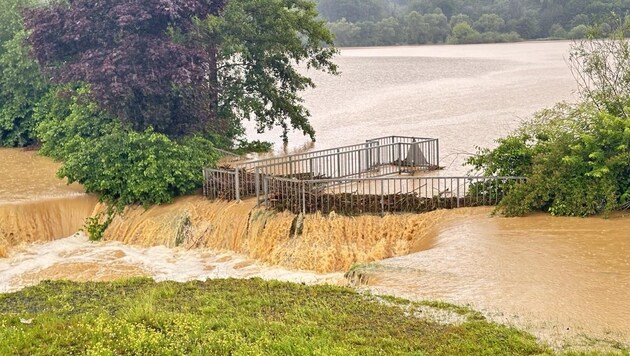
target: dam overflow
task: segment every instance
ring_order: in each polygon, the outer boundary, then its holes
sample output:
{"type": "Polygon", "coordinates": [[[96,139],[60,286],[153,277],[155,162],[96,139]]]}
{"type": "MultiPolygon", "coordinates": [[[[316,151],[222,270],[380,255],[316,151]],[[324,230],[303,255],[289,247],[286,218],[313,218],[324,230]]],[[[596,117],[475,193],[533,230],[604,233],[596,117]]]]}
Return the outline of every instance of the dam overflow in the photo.
{"type": "Polygon", "coordinates": [[[204,169],[204,195],[212,199],[238,200],[242,198],[256,196],[257,204],[280,211],[286,210],[296,213],[334,212],[349,215],[369,213],[378,214],[397,212],[425,212],[443,208],[451,208],[496,205],[510,188],[524,181],[524,177],[449,177],[427,176],[427,172],[439,170],[439,140],[434,138],[398,136],[389,136],[366,140],[365,143],[251,161],[237,161],[217,169],[209,168],[204,169]]]}

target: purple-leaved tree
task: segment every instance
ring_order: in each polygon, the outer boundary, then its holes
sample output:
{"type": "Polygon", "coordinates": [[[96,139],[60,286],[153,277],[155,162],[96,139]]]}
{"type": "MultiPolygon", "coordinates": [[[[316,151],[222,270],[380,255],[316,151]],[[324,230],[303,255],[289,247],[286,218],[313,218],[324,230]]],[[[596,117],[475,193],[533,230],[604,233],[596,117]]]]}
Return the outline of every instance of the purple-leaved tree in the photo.
{"type": "Polygon", "coordinates": [[[71,0],[66,3],[58,2],[47,6],[28,9],[24,14],[26,28],[30,30],[28,41],[33,47],[34,55],[47,75],[56,83],[83,82],[90,84],[92,94],[103,109],[127,123],[137,130],[142,130],[149,126],[172,137],[177,137],[209,127],[220,132],[224,124],[217,116],[217,89],[210,78],[216,78],[217,67],[215,49],[217,44],[203,44],[190,40],[190,35],[196,28],[194,19],[203,19],[210,15],[219,15],[227,0],[71,0]]]}

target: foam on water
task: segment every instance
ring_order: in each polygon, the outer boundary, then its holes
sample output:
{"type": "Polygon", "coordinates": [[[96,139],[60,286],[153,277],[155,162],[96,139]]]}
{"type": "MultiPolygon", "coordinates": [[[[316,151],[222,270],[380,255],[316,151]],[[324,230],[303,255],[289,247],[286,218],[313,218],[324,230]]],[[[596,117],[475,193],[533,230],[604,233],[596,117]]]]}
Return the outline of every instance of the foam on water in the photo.
{"type": "Polygon", "coordinates": [[[50,242],[21,245],[9,258],[0,259],[0,292],[11,292],[50,279],[59,279],[81,281],[106,281],[130,277],[150,277],[158,281],[170,280],[182,282],[192,280],[204,280],[214,278],[249,278],[256,277],[310,284],[321,283],[344,284],[343,273],[318,274],[313,272],[290,270],[278,267],[266,266],[243,255],[232,253],[222,253],[207,249],[187,250],[183,248],[168,248],[163,246],[149,247],[142,247],[126,245],[120,242],[90,242],[84,234],[77,234],[70,237],[50,242]]]}

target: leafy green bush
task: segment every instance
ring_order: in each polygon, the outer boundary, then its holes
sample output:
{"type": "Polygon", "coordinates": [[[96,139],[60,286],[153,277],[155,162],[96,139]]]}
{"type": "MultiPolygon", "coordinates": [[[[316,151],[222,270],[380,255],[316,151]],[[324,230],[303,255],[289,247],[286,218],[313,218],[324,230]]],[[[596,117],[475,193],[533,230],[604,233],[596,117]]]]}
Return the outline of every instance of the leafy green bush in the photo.
{"type": "Polygon", "coordinates": [[[202,168],[215,163],[218,157],[210,141],[199,136],[188,137],[178,141],[172,140],[165,135],[155,132],[150,128],[142,132],[136,132],[125,127],[118,121],[103,113],[94,102],[90,100],[88,87],[79,87],[75,92],[65,87],[49,93],[38,108],[37,115],[41,122],[36,130],[41,141],[41,153],[64,162],[57,175],[67,178],[70,183],[77,182],[83,184],[87,192],[98,193],[103,201],[121,206],[133,204],[151,205],[168,202],[175,197],[193,192],[202,185],[202,168]]]}
{"type": "Polygon", "coordinates": [[[72,140],[77,150],[66,156],[62,167],[58,173],[59,177],[66,177],[69,182],[80,182],[88,192],[99,193],[102,200],[122,205],[139,204],[147,205],[165,203],[178,196],[191,193],[202,186],[202,168],[213,163],[217,158],[210,141],[199,137],[186,138],[182,143],[175,142],[163,134],[157,133],[150,128],[143,132],[129,131],[118,129],[108,135],[95,139],[76,138],[72,140]]]}
{"type": "Polygon", "coordinates": [[[448,43],[455,44],[464,44],[479,43],[481,40],[481,36],[479,32],[472,28],[472,26],[466,22],[460,22],[455,25],[452,30],[452,34],[448,38],[448,43]]]}
{"type": "Polygon", "coordinates": [[[102,239],[106,230],[109,226],[115,217],[119,212],[114,206],[108,206],[106,211],[102,211],[87,218],[84,225],[84,231],[87,232],[89,239],[93,241],[98,241],[102,239]]]}
{"type": "Polygon", "coordinates": [[[122,127],[120,123],[102,112],[89,96],[89,88],[85,86],[75,87],[68,85],[53,89],[46,94],[35,109],[35,117],[39,124],[36,130],[37,136],[41,143],[40,153],[60,161],[63,161],[80,149],[80,145],[85,141],[95,140],[117,131],[121,131],[122,127]]]}
{"type": "Polygon", "coordinates": [[[26,33],[22,31],[17,33],[13,39],[4,43],[3,49],[0,53],[0,146],[19,147],[30,145],[36,141],[35,132],[37,121],[33,114],[34,108],[48,90],[50,85],[43,77],[38,66],[28,55],[30,48],[24,44],[26,33]]]}
{"type": "Polygon", "coordinates": [[[534,210],[544,210],[556,215],[570,215],[583,216],[597,214],[627,207],[630,202],[630,120],[597,110],[591,105],[586,103],[575,106],[561,105],[538,114],[532,121],[507,138],[498,140],[499,146],[492,150],[484,149],[467,161],[486,175],[528,175],[527,183],[516,186],[500,204],[499,210],[507,215],[521,215],[534,210]]]}

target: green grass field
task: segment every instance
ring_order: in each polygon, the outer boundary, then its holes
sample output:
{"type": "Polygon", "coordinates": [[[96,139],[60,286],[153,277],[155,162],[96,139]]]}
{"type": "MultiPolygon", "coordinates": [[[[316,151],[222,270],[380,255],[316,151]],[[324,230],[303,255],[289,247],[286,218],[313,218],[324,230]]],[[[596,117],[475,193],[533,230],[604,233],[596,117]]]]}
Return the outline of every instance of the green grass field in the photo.
{"type": "Polygon", "coordinates": [[[360,294],[351,289],[331,286],[312,286],[259,280],[214,280],[184,283],[167,282],[157,283],[144,278],[110,283],[45,282],[16,293],[0,295],[0,355],[71,354],[128,354],[269,355],[375,355],[411,354],[444,355],[478,354],[495,355],[539,354],[550,352],[527,333],[486,321],[479,313],[441,303],[424,304],[463,316],[462,322],[444,325],[423,318],[418,311],[421,305],[394,298],[381,298],[360,294]]]}

